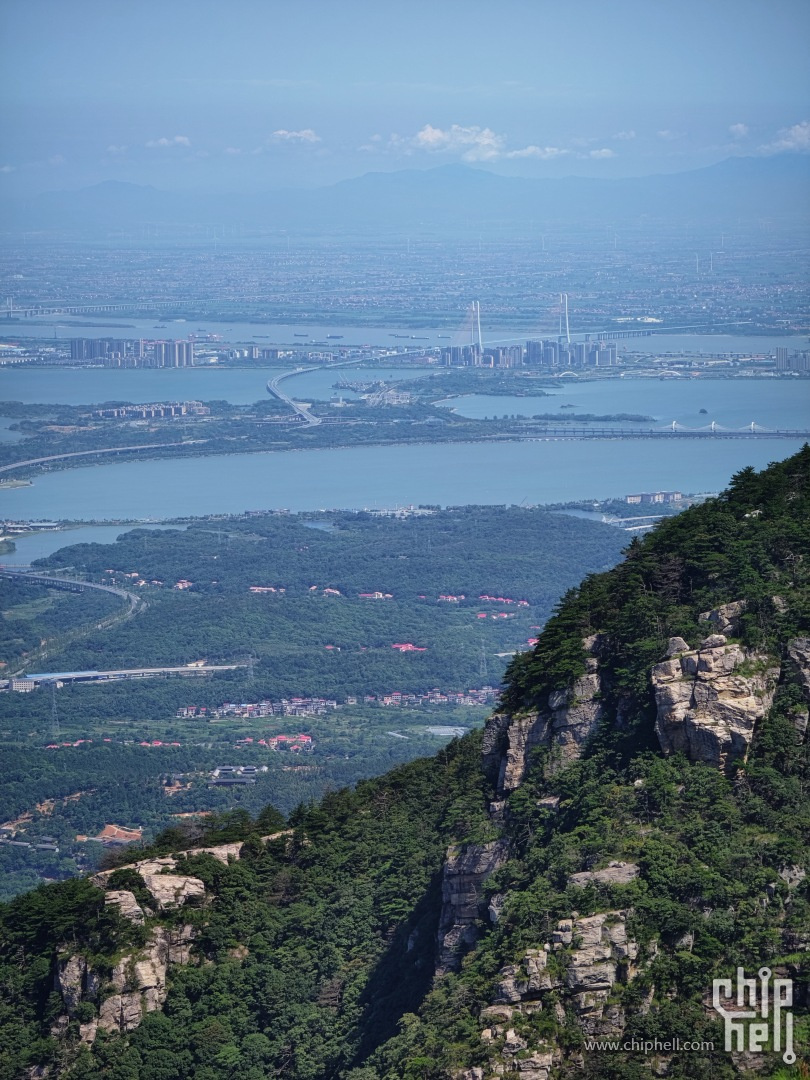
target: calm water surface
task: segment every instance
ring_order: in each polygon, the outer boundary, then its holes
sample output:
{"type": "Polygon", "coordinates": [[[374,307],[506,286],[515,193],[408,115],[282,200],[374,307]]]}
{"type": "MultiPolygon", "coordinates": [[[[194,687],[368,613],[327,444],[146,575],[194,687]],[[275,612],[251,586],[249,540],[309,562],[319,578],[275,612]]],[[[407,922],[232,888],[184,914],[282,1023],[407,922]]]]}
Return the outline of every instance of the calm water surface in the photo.
{"type": "MultiPolygon", "coordinates": [[[[0,554],[0,565],[13,566],[29,565],[36,559],[43,558],[64,547],[84,543],[113,543],[120,536],[131,530],[134,526],[87,526],[71,529],[25,535],[21,535],[14,540],[16,550],[12,553],[0,554]]],[[[153,529],[162,529],[171,527],[150,523],[141,527],[153,529]]],[[[173,526],[179,529],[183,526],[173,526]]]]}
{"type": "Polygon", "coordinates": [[[652,489],[676,489],[686,492],[717,491],[726,485],[731,475],[748,464],[759,469],[800,449],[800,440],[729,440],[724,441],[686,440],[675,445],[671,441],[617,440],[411,445],[139,461],[78,468],[36,476],[32,486],[0,492],[0,517],[94,520],[236,513],[251,509],[379,508],[405,504],[542,503],[611,496],[652,489]]]}
{"type": "MultiPolygon", "coordinates": [[[[173,339],[213,334],[230,343],[254,343],[261,346],[292,345],[302,348],[313,346],[334,348],[367,345],[394,348],[398,346],[412,348],[469,343],[469,330],[457,326],[408,330],[398,327],[359,327],[339,325],[315,326],[308,324],[253,323],[198,320],[162,320],[158,317],[119,320],[110,315],[93,324],[88,316],[32,318],[10,326],[0,325],[0,336],[6,339],[29,338],[111,337],[116,338],[173,339]]],[[[683,333],[657,333],[647,337],[618,340],[619,350],[646,353],[657,351],[712,355],[735,353],[744,355],[772,353],[779,344],[794,349],[808,349],[808,337],[753,336],[683,333]]],[[[488,328],[484,325],[484,345],[522,342],[531,338],[557,338],[558,326],[548,326],[531,329],[488,328]]],[[[464,312],[459,312],[459,326],[464,320],[464,312]]],[[[572,326],[572,337],[578,337],[572,326]]]]}
{"type": "Polygon", "coordinates": [[[485,418],[518,415],[553,414],[563,421],[568,413],[589,413],[599,415],[626,413],[654,416],[657,427],[676,421],[689,428],[702,428],[716,421],[718,425],[729,428],[740,428],[753,422],[768,428],[810,429],[810,380],[804,379],[666,379],[637,379],[625,378],[596,382],[582,382],[572,379],[549,397],[516,397],[473,395],[445,400],[442,404],[466,417],[485,418]],[[572,409],[561,408],[562,405],[574,405],[572,409]]]}
{"type": "MultiPolygon", "coordinates": [[[[73,405],[120,401],[136,403],[176,400],[224,400],[234,404],[250,404],[268,398],[266,383],[283,369],[236,370],[209,368],[174,369],[25,368],[13,367],[0,370],[0,400],[45,404],[58,403],[73,405]]],[[[348,399],[358,396],[350,391],[335,391],[334,384],[343,380],[364,382],[379,379],[390,381],[417,377],[426,373],[425,369],[413,367],[392,369],[363,368],[338,366],[332,369],[309,372],[285,381],[284,389],[305,400],[327,400],[339,393],[348,399]]]]}

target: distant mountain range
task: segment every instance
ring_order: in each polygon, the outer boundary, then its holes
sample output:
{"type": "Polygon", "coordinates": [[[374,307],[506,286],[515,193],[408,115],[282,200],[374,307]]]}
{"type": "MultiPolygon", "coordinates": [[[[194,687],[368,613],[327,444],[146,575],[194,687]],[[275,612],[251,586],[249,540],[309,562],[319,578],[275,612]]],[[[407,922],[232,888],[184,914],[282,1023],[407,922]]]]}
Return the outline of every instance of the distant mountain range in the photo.
{"type": "Polygon", "coordinates": [[[170,191],[111,180],[79,190],[47,192],[0,205],[2,227],[6,232],[39,231],[94,234],[140,229],[149,225],[180,228],[221,225],[288,229],[298,231],[347,231],[420,229],[456,231],[460,228],[514,229],[530,222],[615,222],[648,218],[699,223],[748,219],[806,219],[810,214],[810,155],[782,155],[765,158],[732,158],[706,168],[682,173],[618,179],[569,178],[537,179],[507,177],[457,164],[431,169],[368,174],[323,188],[302,190],[282,189],[259,194],[209,194],[170,191]]]}

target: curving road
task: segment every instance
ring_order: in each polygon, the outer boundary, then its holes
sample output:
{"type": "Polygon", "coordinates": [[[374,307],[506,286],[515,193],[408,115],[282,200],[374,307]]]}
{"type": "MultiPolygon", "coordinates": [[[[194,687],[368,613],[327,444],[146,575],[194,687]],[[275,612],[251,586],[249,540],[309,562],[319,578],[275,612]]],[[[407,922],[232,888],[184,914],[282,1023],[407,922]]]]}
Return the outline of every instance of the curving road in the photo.
{"type": "Polygon", "coordinates": [[[266,387],[268,392],[279,400],[285,403],[310,426],[316,426],[321,424],[322,420],[314,415],[309,411],[310,407],[296,401],[281,390],[279,384],[284,380],[292,376],[298,375],[313,371],[329,369],[362,363],[364,358],[325,364],[320,364],[297,368],[283,373],[268,381],[266,387]]]}
{"type": "MultiPolygon", "coordinates": [[[[72,641],[84,636],[96,630],[108,630],[122,622],[133,617],[148,605],[144,597],[127,589],[115,586],[64,577],[47,575],[0,565],[0,577],[4,577],[25,583],[41,585],[66,591],[80,592],[88,590],[99,591],[116,595],[127,602],[123,609],[103,618],[100,622],[78,627],[68,633],[67,637],[72,641]]],[[[45,640],[43,645],[27,658],[21,667],[15,671],[6,673],[11,677],[18,675],[33,663],[46,658],[57,639],[45,640]]]]}

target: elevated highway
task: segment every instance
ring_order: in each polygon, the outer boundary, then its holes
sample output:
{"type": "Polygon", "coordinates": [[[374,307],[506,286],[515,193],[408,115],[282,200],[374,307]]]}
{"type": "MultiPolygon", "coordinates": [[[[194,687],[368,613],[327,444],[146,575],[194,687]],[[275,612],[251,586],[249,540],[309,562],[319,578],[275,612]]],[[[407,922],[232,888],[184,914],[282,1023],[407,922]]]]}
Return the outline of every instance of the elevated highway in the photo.
{"type": "Polygon", "coordinates": [[[150,444],[143,444],[69,452],[19,461],[6,465],[0,466],[0,474],[30,466],[40,465],[57,461],[101,455],[112,455],[125,452],[129,453],[134,452],[182,447],[189,447],[203,444],[209,440],[188,440],[181,442],[150,444]]]}

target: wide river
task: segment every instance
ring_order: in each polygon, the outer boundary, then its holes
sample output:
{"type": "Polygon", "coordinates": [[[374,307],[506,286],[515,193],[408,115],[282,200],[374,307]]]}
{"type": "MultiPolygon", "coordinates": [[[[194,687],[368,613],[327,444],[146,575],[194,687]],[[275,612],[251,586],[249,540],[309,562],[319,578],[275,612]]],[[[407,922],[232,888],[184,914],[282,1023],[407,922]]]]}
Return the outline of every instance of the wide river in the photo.
{"type": "MultiPolygon", "coordinates": [[[[93,321],[93,316],[46,316],[27,319],[18,323],[0,322],[0,339],[12,341],[16,338],[63,339],[74,337],[99,338],[181,339],[194,335],[204,345],[205,335],[215,335],[226,342],[262,346],[293,345],[303,349],[313,346],[334,348],[367,345],[390,348],[401,347],[416,348],[469,343],[469,329],[461,330],[456,327],[433,327],[408,330],[398,327],[360,327],[337,324],[318,326],[306,323],[286,324],[262,322],[234,322],[178,319],[162,321],[158,318],[117,318],[110,314],[93,321]]],[[[808,349],[807,337],[761,336],[656,332],[652,336],[617,340],[620,351],[704,354],[708,356],[729,353],[747,355],[771,354],[780,345],[799,350],[808,349]]],[[[533,338],[557,338],[558,328],[549,326],[524,329],[495,328],[489,332],[484,326],[484,345],[516,343],[533,338]]]]}
{"type": "MultiPolygon", "coordinates": [[[[664,489],[694,493],[721,490],[735,472],[749,464],[758,468],[797,451],[799,439],[758,440],[738,439],[543,441],[505,443],[427,444],[137,461],[91,465],[37,475],[32,486],[0,490],[0,518],[95,520],[157,519],[263,509],[386,508],[410,504],[521,503],[533,504],[624,495],[636,491],[664,489]]],[[[753,422],[769,428],[810,428],[810,380],[757,378],[668,380],[624,378],[599,382],[566,381],[549,396],[528,398],[468,397],[445,403],[470,416],[552,413],[562,418],[572,412],[610,413],[625,412],[652,415],[660,428],[674,420],[689,428],[705,427],[713,421],[725,428],[740,428],[753,422]]],[[[140,371],[11,369],[0,370],[2,397],[30,402],[142,401],[194,397],[249,402],[266,397],[267,370],[219,370],[140,371]]],[[[393,378],[425,373],[418,369],[391,370],[346,369],[312,372],[289,379],[284,388],[303,400],[331,397],[336,379],[393,378]]]]}
{"type": "Polygon", "coordinates": [[[162,518],[268,509],[389,508],[408,504],[541,503],[624,495],[630,492],[659,489],[701,492],[721,490],[732,474],[748,464],[758,468],[799,450],[800,440],[763,441],[736,439],[719,441],[615,440],[406,445],[142,461],[77,468],[37,476],[33,485],[0,492],[0,515],[12,518],[92,520],[162,518]]]}

